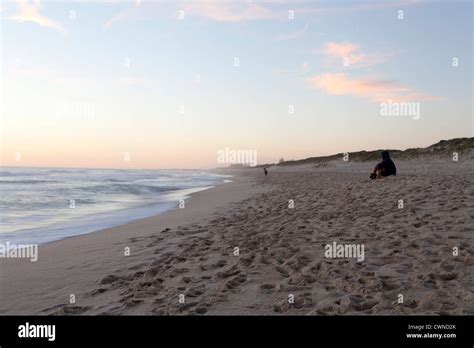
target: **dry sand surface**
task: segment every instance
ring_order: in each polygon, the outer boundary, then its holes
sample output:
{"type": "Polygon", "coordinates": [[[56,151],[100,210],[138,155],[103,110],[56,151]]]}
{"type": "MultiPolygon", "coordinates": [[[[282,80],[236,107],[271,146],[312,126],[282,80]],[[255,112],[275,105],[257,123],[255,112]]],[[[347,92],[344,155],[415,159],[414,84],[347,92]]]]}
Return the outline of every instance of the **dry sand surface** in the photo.
{"type": "Polygon", "coordinates": [[[474,249],[473,245],[474,197],[472,160],[456,162],[432,158],[423,162],[397,162],[399,176],[372,181],[367,177],[374,164],[335,162],[322,166],[270,168],[268,177],[264,177],[262,169],[247,170],[237,175],[235,182],[195,194],[185,208],[123,226],[48,244],[40,248],[40,260],[36,263],[14,260],[1,261],[0,314],[209,314],[250,315],[301,314],[324,315],[349,314],[474,314],[474,249]],[[325,246],[334,242],[341,244],[364,245],[364,260],[325,257],[325,246]],[[70,294],[76,294],[76,304],[68,304],[70,294]],[[129,246],[132,254],[124,257],[124,249],[129,246]],[[289,208],[289,200],[294,200],[294,208],[289,208]],[[399,208],[399,200],[403,200],[403,208],[399,208]],[[234,253],[237,246],[240,255],[234,253]]]}

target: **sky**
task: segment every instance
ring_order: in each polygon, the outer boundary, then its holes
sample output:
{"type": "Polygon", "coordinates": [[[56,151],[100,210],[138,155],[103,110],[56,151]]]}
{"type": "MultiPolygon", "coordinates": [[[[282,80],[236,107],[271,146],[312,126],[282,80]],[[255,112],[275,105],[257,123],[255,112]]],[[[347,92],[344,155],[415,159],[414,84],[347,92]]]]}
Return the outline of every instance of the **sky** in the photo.
{"type": "Polygon", "coordinates": [[[59,1],[20,0],[2,2],[0,6],[1,64],[1,152],[1,164],[5,166],[128,168],[210,168],[224,165],[218,161],[218,151],[253,151],[259,164],[362,150],[425,147],[444,139],[473,136],[472,84],[473,26],[473,2],[406,0],[380,1],[224,1],[59,1]],[[414,106],[397,115],[393,107],[414,106]],[[382,113],[383,104],[391,107],[392,115],[382,113]]]}

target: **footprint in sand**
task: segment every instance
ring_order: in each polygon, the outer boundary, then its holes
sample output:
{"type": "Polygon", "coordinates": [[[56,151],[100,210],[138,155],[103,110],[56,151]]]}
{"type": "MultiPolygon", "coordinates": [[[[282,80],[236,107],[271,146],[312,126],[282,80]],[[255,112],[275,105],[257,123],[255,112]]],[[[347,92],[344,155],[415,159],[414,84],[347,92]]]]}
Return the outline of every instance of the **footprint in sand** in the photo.
{"type": "Polygon", "coordinates": [[[221,268],[227,265],[227,261],[225,260],[221,260],[217,262],[212,264],[204,265],[202,265],[201,264],[200,269],[204,271],[213,270],[219,268],[221,268]]]}
{"type": "Polygon", "coordinates": [[[230,268],[230,269],[220,272],[217,273],[216,276],[221,279],[224,279],[238,274],[241,273],[241,269],[240,271],[235,265],[230,268]]]}
{"type": "Polygon", "coordinates": [[[50,315],[77,315],[85,313],[87,311],[93,307],[89,306],[78,306],[62,305],[58,305],[48,308],[44,309],[40,312],[44,313],[48,313],[50,315]]]}
{"type": "Polygon", "coordinates": [[[200,285],[189,289],[186,293],[186,297],[189,297],[194,298],[204,294],[206,288],[205,285],[200,285]]]}
{"type": "Polygon", "coordinates": [[[401,287],[400,283],[397,282],[397,281],[390,279],[382,279],[381,281],[382,289],[386,291],[389,291],[397,289],[401,287]]]}
{"type": "Polygon", "coordinates": [[[284,277],[286,278],[290,276],[289,272],[283,267],[281,266],[277,266],[276,270],[284,277]]]}
{"type": "Polygon", "coordinates": [[[103,293],[107,291],[107,289],[105,288],[96,288],[98,289],[93,289],[90,293],[89,292],[90,296],[96,296],[103,293]]]}
{"type": "Polygon", "coordinates": [[[128,270],[136,270],[140,269],[148,264],[149,263],[139,263],[141,264],[137,264],[128,268],[128,270]]]}
{"type": "Polygon", "coordinates": [[[231,279],[225,283],[225,289],[222,291],[232,290],[236,289],[239,285],[243,284],[247,279],[247,276],[243,274],[239,274],[231,279]]]}
{"type": "Polygon", "coordinates": [[[195,309],[194,311],[190,312],[190,314],[198,314],[202,315],[206,313],[208,311],[206,307],[207,306],[202,305],[201,306],[195,309]]]}
{"type": "Polygon", "coordinates": [[[270,294],[273,293],[277,291],[277,287],[273,284],[267,283],[265,283],[260,286],[261,293],[262,292],[266,294],[270,294]]]}
{"type": "Polygon", "coordinates": [[[129,308],[134,307],[144,302],[143,300],[139,299],[132,299],[129,301],[127,301],[123,303],[123,306],[127,308],[129,308]]]}
{"type": "Polygon", "coordinates": [[[120,279],[118,276],[114,275],[109,275],[105,277],[100,281],[100,284],[110,284],[115,282],[120,279]]]}
{"type": "Polygon", "coordinates": [[[255,253],[250,253],[252,254],[244,255],[241,257],[240,258],[240,262],[246,267],[250,267],[252,264],[256,256],[255,253]]]}

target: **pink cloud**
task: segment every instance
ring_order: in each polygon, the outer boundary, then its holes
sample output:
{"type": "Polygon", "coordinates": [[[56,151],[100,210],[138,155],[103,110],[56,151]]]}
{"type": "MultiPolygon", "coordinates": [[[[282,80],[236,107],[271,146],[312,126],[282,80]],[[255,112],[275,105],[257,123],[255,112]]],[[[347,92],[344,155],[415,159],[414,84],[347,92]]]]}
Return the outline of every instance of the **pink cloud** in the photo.
{"type": "Polygon", "coordinates": [[[178,19],[178,11],[184,11],[185,16],[198,17],[220,22],[234,22],[251,21],[267,19],[274,19],[285,14],[285,12],[275,12],[261,5],[250,1],[246,2],[237,1],[235,2],[228,2],[212,0],[189,2],[182,5],[173,5],[169,8],[166,7],[166,3],[160,3],[140,1],[135,2],[135,6],[127,8],[105,22],[103,26],[105,30],[119,22],[130,20],[136,20],[149,19],[157,17],[169,16],[170,13],[174,13],[174,17],[178,19]]]}
{"type": "Polygon", "coordinates": [[[19,22],[30,22],[59,31],[63,33],[65,32],[65,29],[58,23],[39,13],[40,1],[38,0],[30,3],[28,0],[17,0],[18,13],[8,19],[19,22]]]}
{"type": "Polygon", "coordinates": [[[359,45],[348,42],[327,42],[321,50],[315,50],[312,52],[323,54],[325,58],[326,63],[333,63],[335,62],[342,65],[346,63],[350,66],[366,67],[377,64],[387,59],[388,55],[362,53],[359,45]]]}
{"type": "Polygon", "coordinates": [[[205,1],[197,2],[191,3],[184,8],[184,11],[196,16],[203,17],[217,21],[228,22],[249,21],[275,18],[276,13],[265,7],[253,2],[243,2],[205,1]]]}
{"type": "Polygon", "coordinates": [[[350,79],[345,74],[339,73],[326,73],[321,75],[313,76],[307,80],[311,87],[322,90],[330,95],[349,95],[363,98],[377,102],[386,102],[390,100],[394,102],[406,102],[413,101],[417,102],[435,100],[440,98],[419,92],[391,81],[381,80],[359,79],[350,79]]]}
{"type": "MultiPolygon", "coordinates": [[[[389,7],[396,7],[412,5],[424,0],[395,0],[388,2],[370,1],[366,3],[330,4],[330,2],[317,2],[304,4],[297,1],[275,0],[270,1],[250,0],[235,1],[231,0],[206,0],[188,1],[183,3],[162,1],[134,0],[134,5],[111,18],[104,25],[105,29],[118,22],[130,20],[139,20],[165,16],[174,13],[176,18],[178,11],[183,10],[186,16],[194,16],[221,22],[233,22],[267,20],[288,20],[288,10],[294,10],[295,16],[309,17],[313,19],[317,15],[325,15],[329,13],[370,10],[389,7]],[[134,10],[141,9],[140,13],[134,10]]],[[[304,34],[305,30],[281,35],[276,40],[287,40],[297,38],[304,34]]],[[[109,3],[115,4],[121,0],[103,0],[109,3]]]]}

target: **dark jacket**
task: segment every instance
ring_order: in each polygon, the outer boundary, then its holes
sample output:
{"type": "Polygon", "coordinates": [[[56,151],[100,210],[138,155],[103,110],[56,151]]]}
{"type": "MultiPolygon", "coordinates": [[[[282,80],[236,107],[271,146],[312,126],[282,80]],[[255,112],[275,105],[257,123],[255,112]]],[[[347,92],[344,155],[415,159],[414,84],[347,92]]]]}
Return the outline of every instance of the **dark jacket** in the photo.
{"type": "Polygon", "coordinates": [[[394,163],[391,159],[388,151],[382,151],[382,155],[383,161],[377,164],[376,169],[375,167],[376,170],[383,169],[384,169],[383,173],[383,177],[384,176],[396,175],[396,167],[394,163]]]}

